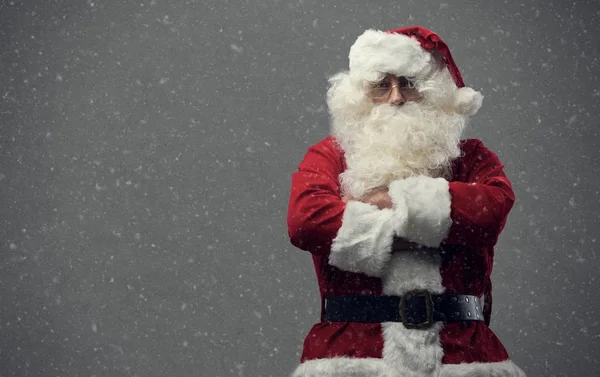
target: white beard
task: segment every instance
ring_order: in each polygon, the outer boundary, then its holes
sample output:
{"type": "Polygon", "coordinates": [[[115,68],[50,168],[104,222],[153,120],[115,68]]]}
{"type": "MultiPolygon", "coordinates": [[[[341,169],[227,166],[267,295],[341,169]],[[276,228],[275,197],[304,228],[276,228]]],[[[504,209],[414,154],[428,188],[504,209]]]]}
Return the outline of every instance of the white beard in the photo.
{"type": "Polygon", "coordinates": [[[331,132],[345,153],[347,170],[340,175],[342,194],[360,198],[370,190],[387,186],[393,181],[417,175],[450,178],[452,161],[461,155],[459,143],[467,119],[460,115],[447,113],[423,101],[419,103],[411,102],[398,106],[385,104],[373,105],[370,111],[364,107],[359,111],[354,112],[350,109],[342,116],[334,119],[331,132]]]}

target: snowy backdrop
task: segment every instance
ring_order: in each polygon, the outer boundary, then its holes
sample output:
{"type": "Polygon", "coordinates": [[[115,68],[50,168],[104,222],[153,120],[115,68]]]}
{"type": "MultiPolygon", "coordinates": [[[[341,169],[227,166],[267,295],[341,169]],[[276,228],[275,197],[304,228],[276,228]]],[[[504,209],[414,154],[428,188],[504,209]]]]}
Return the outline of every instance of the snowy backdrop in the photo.
{"type": "Polygon", "coordinates": [[[309,255],[289,245],[285,221],[290,176],[309,146],[327,135],[329,129],[324,97],[327,76],[347,67],[348,46],[367,28],[389,29],[416,24],[435,30],[449,45],[467,84],[485,93],[484,107],[472,120],[468,136],[477,136],[500,155],[518,198],[497,248],[494,276],[494,311],[492,326],[516,362],[531,376],[600,376],[599,262],[600,156],[600,6],[598,1],[362,1],[86,0],[0,0],[0,376],[281,377],[295,369],[304,336],[318,317],[318,292],[309,255]]]}

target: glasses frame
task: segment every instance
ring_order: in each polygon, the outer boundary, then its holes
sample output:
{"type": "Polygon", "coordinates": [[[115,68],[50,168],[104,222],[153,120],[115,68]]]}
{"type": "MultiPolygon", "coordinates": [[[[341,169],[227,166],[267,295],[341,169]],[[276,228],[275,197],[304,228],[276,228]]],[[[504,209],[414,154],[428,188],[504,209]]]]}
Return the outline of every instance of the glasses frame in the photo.
{"type": "Polygon", "coordinates": [[[413,81],[407,77],[403,76],[386,75],[383,79],[376,83],[372,84],[368,92],[372,99],[380,101],[387,101],[392,95],[394,88],[398,88],[400,94],[406,101],[414,101],[422,99],[423,95],[418,90],[415,86],[413,81]],[[382,87],[387,80],[389,85],[391,83],[391,78],[395,77],[400,84],[391,85],[388,87],[382,87]],[[381,94],[377,93],[378,89],[381,94]]]}

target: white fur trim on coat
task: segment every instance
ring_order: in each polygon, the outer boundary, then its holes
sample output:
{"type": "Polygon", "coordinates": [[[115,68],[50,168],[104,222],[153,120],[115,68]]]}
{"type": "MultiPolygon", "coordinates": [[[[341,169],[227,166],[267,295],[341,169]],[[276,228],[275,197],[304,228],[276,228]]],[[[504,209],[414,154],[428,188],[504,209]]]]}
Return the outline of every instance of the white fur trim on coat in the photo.
{"type": "MultiPolygon", "coordinates": [[[[399,375],[404,377],[437,376],[441,367],[443,352],[440,342],[439,333],[443,327],[443,323],[439,322],[427,329],[407,329],[402,323],[394,322],[384,322],[382,326],[384,343],[383,358],[399,375]]],[[[393,253],[382,281],[384,295],[400,296],[411,290],[423,289],[435,294],[440,294],[444,292],[440,270],[441,260],[439,253],[436,249],[423,248],[401,251],[393,253]]]]}
{"type": "Polygon", "coordinates": [[[389,186],[389,194],[392,200],[394,212],[402,219],[408,215],[408,221],[405,228],[397,228],[396,235],[413,242],[430,247],[438,247],[447,234],[452,224],[451,216],[451,200],[448,181],[442,178],[434,178],[423,176],[418,176],[392,182],[389,186]],[[403,213],[407,208],[409,213],[403,213]]]}
{"type": "Polygon", "coordinates": [[[381,73],[390,73],[402,76],[415,76],[423,70],[429,67],[430,62],[433,58],[431,54],[421,47],[420,43],[415,39],[402,34],[392,34],[377,30],[369,29],[359,36],[351,47],[349,54],[349,71],[350,75],[372,81],[376,80],[381,73]]]}
{"type": "Polygon", "coordinates": [[[490,363],[449,364],[443,365],[442,370],[441,377],[526,377],[525,372],[510,360],[502,362],[490,363]]]}
{"type": "Polygon", "coordinates": [[[319,359],[306,361],[298,366],[291,377],[383,377],[396,377],[393,370],[380,359],[376,358],[356,358],[338,357],[340,358],[319,359]]]}
{"type": "Polygon", "coordinates": [[[376,206],[352,200],[347,203],[343,216],[342,225],[333,241],[329,258],[329,263],[334,266],[346,271],[361,273],[371,276],[379,277],[390,258],[395,228],[405,227],[406,218],[401,215],[395,215],[391,209],[379,210],[376,206]]]}
{"type": "MultiPolygon", "coordinates": [[[[404,377],[405,375],[400,371],[395,370],[382,359],[370,358],[356,359],[358,358],[333,358],[329,359],[310,360],[300,364],[290,377],[404,377]]],[[[509,360],[504,362],[486,363],[454,364],[443,364],[438,374],[424,375],[420,375],[420,377],[526,377],[526,374],[515,364],[509,360]]]]}

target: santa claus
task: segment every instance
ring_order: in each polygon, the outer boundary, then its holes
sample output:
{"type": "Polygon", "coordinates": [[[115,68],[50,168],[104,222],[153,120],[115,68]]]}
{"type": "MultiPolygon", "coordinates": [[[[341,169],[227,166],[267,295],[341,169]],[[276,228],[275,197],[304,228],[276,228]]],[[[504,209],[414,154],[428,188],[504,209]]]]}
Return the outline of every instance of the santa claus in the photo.
{"type": "Polygon", "coordinates": [[[332,119],[331,135],[310,148],[292,178],[288,217],[289,236],[293,245],[312,254],[321,297],[321,321],[313,326],[305,340],[300,364],[293,373],[293,377],[505,377],[526,376],[511,360],[501,342],[489,328],[491,308],[491,282],[494,248],[515,200],[511,185],[497,156],[478,139],[461,139],[468,116],[475,114],[482,104],[482,94],[465,86],[446,44],[434,33],[422,27],[409,27],[390,31],[367,30],[356,39],[349,52],[349,69],[332,77],[327,99],[332,119]]]}

